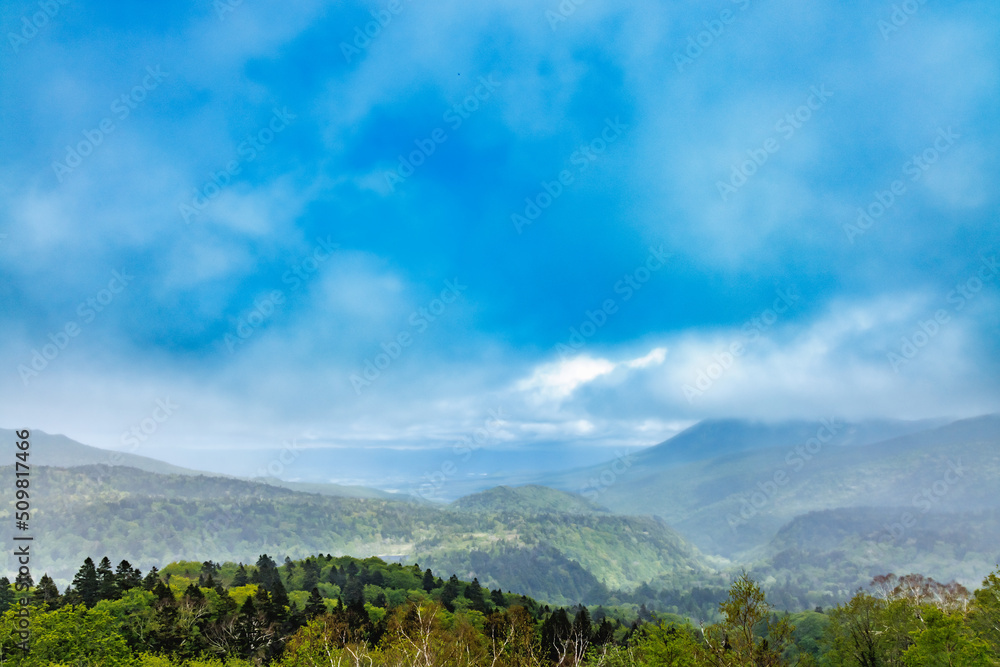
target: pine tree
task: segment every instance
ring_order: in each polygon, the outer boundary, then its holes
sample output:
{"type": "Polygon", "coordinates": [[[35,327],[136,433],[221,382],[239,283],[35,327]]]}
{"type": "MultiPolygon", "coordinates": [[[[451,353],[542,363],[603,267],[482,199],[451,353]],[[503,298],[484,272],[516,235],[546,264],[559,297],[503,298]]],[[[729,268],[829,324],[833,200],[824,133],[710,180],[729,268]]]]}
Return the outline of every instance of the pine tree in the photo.
{"type": "Polygon", "coordinates": [[[119,598],[127,591],[133,588],[141,587],[143,582],[141,572],[137,569],[132,567],[130,563],[126,560],[122,560],[115,569],[115,586],[117,590],[117,594],[119,598]]]}
{"type": "Polygon", "coordinates": [[[494,605],[498,607],[498,608],[502,608],[506,606],[506,601],[502,592],[500,588],[491,591],[490,598],[494,605]]]}
{"type": "Polygon", "coordinates": [[[14,591],[11,587],[11,583],[7,577],[0,577],[0,614],[8,610],[14,603],[16,599],[14,591]]]}
{"type": "Polygon", "coordinates": [[[316,561],[310,558],[303,563],[303,579],[302,590],[310,590],[315,587],[319,584],[320,568],[316,561]]]}
{"type": "Polygon", "coordinates": [[[318,588],[314,587],[311,591],[310,595],[305,606],[305,613],[307,618],[311,620],[317,616],[326,612],[326,606],[322,597],[319,592],[318,588]]]}
{"type": "Polygon", "coordinates": [[[153,591],[158,583],[160,582],[159,571],[157,567],[153,566],[147,575],[143,578],[142,585],[143,588],[148,591],[153,591]]]}
{"type": "Polygon", "coordinates": [[[232,585],[234,587],[241,587],[247,585],[249,582],[249,578],[245,566],[241,563],[240,563],[233,580],[232,585]]]}
{"type": "Polygon", "coordinates": [[[96,573],[98,581],[98,595],[100,600],[111,600],[116,599],[117,595],[116,583],[113,569],[110,561],[107,556],[104,556],[96,567],[96,573]]]}
{"type": "Polygon", "coordinates": [[[469,600],[471,609],[485,613],[488,611],[484,597],[484,592],[478,581],[478,578],[474,578],[472,582],[466,586],[464,593],[465,597],[469,600]]]}
{"type": "MultiPolygon", "coordinates": [[[[33,593],[33,600],[36,604],[45,605],[49,610],[53,610],[57,608],[61,605],[61,600],[58,589],[51,578],[47,573],[43,575],[33,593]]],[[[1,586],[4,580],[0,580],[1,586]]]]}
{"type": "Polygon", "coordinates": [[[93,607],[100,600],[100,583],[93,560],[88,556],[79,570],[73,580],[72,585],[75,594],[75,598],[89,608],[93,607]]]}
{"type": "Polygon", "coordinates": [[[424,571],[422,582],[422,588],[427,592],[429,592],[435,588],[435,579],[433,575],[431,570],[429,568],[424,571]]]}
{"type": "Polygon", "coordinates": [[[456,575],[453,574],[443,588],[440,599],[443,606],[450,612],[455,612],[454,602],[460,594],[460,583],[456,575]]]}

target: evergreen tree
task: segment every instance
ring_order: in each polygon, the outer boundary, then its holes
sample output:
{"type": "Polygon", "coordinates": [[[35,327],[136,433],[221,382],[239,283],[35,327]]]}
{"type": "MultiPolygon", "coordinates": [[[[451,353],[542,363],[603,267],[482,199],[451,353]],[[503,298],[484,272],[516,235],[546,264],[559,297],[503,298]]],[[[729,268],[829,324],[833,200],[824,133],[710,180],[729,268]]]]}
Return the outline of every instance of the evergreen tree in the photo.
{"type": "Polygon", "coordinates": [[[109,558],[105,555],[96,567],[96,573],[98,581],[98,595],[100,600],[112,600],[117,598],[117,588],[113,569],[109,558]]]}
{"type": "Polygon", "coordinates": [[[573,629],[565,609],[560,608],[553,612],[543,623],[541,629],[542,649],[552,663],[559,663],[564,656],[566,644],[570,639],[573,629]]]}
{"type": "Polygon", "coordinates": [[[240,562],[232,583],[232,587],[241,587],[250,583],[248,574],[244,565],[240,562]]]}
{"type": "Polygon", "coordinates": [[[119,598],[127,591],[133,588],[141,587],[143,583],[141,571],[132,567],[128,560],[122,560],[116,568],[114,577],[117,594],[119,598]]]}
{"type": "Polygon", "coordinates": [[[14,591],[11,587],[11,583],[7,577],[0,577],[0,614],[8,610],[14,603],[16,599],[14,591]]]}
{"type": "Polygon", "coordinates": [[[491,591],[490,598],[494,605],[499,608],[502,608],[506,606],[506,602],[502,592],[500,588],[491,591]]]}
{"type": "MultiPolygon", "coordinates": [[[[49,610],[53,610],[57,608],[61,605],[61,600],[58,589],[49,575],[46,572],[41,578],[38,585],[33,592],[33,601],[37,604],[46,606],[49,610]]],[[[0,580],[0,585],[4,584],[4,580],[0,580]]]]}
{"type": "Polygon", "coordinates": [[[100,599],[100,583],[93,560],[88,556],[72,581],[72,586],[74,590],[75,599],[90,608],[94,606],[100,599]]]}
{"type": "Polygon", "coordinates": [[[311,620],[317,616],[326,612],[326,607],[323,599],[319,592],[318,588],[314,587],[311,592],[305,607],[305,614],[307,618],[311,620]]]}
{"type": "Polygon", "coordinates": [[[302,590],[310,590],[318,585],[320,576],[320,568],[318,564],[315,560],[308,558],[303,565],[303,577],[302,590]]]}
{"type": "Polygon", "coordinates": [[[285,608],[290,606],[290,601],[284,586],[279,579],[274,585],[274,588],[272,592],[272,599],[275,610],[275,616],[279,619],[285,619],[285,608]]]}
{"type": "Polygon", "coordinates": [[[443,588],[440,599],[443,606],[450,612],[455,612],[454,602],[460,594],[460,583],[456,575],[453,574],[443,588]]]}
{"type": "Polygon", "coordinates": [[[153,566],[147,575],[143,578],[142,585],[143,588],[148,591],[153,591],[158,583],[160,582],[159,571],[157,567],[153,566]]]}
{"type": "Polygon", "coordinates": [[[256,583],[262,586],[269,592],[273,592],[276,583],[280,581],[280,578],[275,561],[265,554],[262,554],[259,558],[256,564],[256,568],[251,578],[251,583],[256,583]]]}
{"type": "Polygon", "coordinates": [[[484,613],[488,612],[483,590],[478,581],[478,578],[474,578],[472,582],[465,587],[464,595],[470,602],[470,609],[484,613]]]}
{"type": "Polygon", "coordinates": [[[424,591],[429,592],[435,588],[435,579],[431,571],[428,567],[423,574],[422,583],[422,587],[424,591]]]}

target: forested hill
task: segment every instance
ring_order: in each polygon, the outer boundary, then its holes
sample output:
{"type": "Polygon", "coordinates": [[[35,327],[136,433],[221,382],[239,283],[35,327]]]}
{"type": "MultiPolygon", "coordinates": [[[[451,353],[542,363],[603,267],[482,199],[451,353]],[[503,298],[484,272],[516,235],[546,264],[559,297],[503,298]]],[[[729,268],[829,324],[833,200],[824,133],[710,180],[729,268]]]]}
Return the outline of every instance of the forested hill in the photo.
{"type": "MultiPolygon", "coordinates": [[[[655,578],[673,590],[717,580],[717,576],[694,548],[658,519],[596,513],[585,515],[560,513],[472,512],[392,500],[331,497],[229,478],[183,475],[161,475],[126,467],[90,466],[68,469],[32,467],[33,527],[37,549],[35,566],[65,583],[74,572],[80,553],[116,553],[140,567],[192,557],[221,561],[250,561],[263,551],[301,558],[316,552],[382,557],[409,562],[416,561],[470,578],[477,577],[485,585],[524,592],[555,603],[604,602],[616,590],[628,591],[655,578]]],[[[13,506],[7,505],[0,517],[6,527],[13,506]]],[[[7,555],[7,570],[14,565],[7,555]]],[[[0,474],[12,475],[7,467],[0,474]]]]}
{"type": "Polygon", "coordinates": [[[500,486],[485,491],[460,498],[450,504],[454,509],[485,512],[514,512],[527,514],[548,513],[585,514],[609,511],[579,495],[536,485],[526,485],[518,487],[500,486]]]}

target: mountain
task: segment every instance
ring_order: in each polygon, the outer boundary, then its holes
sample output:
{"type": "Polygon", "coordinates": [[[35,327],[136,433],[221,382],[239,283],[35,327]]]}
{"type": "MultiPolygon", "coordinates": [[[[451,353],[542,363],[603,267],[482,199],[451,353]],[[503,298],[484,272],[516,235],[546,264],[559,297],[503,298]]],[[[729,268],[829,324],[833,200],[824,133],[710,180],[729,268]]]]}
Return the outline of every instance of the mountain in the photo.
{"type": "MultiPolygon", "coordinates": [[[[205,474],[198,471],[173,465],[162,461],[134,454],[108,450],[86,445],[59,434],[51,434],[32,428],[30,456],[33,463],[39,465],[70,468],[91,465],[120,465],[160,474],[171,474],[192,475],[205,474]]],[[[14,430],[0,429],[0,437],[6,442],[14,442],[17,438],[14,430]]]]}
{"type": "Polygon", "coordinates": [[[834,435],[822,430],[822,422],[807,427],[800,422],[769,427],[751,423],[730,421],[699,425],[654,448],[592,468],[548,476],[545,482],[556,488],[574,492],[621,514],[657,514],[704,552],[739,559],[757,557],[782,526],[803,513],[847,507],[933,505],[934,509],[958,510],[1000,506],[995,493],[1000,477],[1000,416],[992,415],[914,430],[916,424],[875,422],[833,425],[834,435]],[[718,436],[723,456],[713,456],[712,436],[718,436]],[[903,431],[898,435],[880,441],[878,436],[903,431]],[[817,439],[817,433],[829,440],[824,444],[817,439]],[[949,462],[960,468],[957,476],[949,462]],[[707,457],[692,462],[691,456],[707,457]]]}
{"type": "MultiPolygon", "coordinates": [[[[622,517],[605,513],[571,514],[555,511],[523,513],[482,508],[474,512],[391,499],[349,498],[306,493],[267,484],[231,478],[156,473],[120,466],[92,465],[65,469],[33,465],[31,530],[38,548],[31,565],[38,576],[47,571],[64,587],[84,555],[114,555],[141,567],[182,559],[254,562],[261,553],[300,558],[320,552],[420,563],[438,570],[476,576],[486,586],[530,592],[551,603],[607,602],[617,589],[629,590],[656,578],[677,588],[719,577],[692,546],[659,519],[648,517],[622,517]],[[573,590],[593,597],[575,600],[564,596],[573,590]]],[[[3,504],[0,519],[8,538],[13,526],[13,500],[3,504]]],[[[14,570],[13,555],[5,555],[7,572],[14,570]]],[[[0,469],[0,475],[13,475],[11,465],[0,469]]],[[[526,493],[543,497],[550,494],[530,490],[526,493]]]]}
{"type": "MultiPolygon", "coordinates": [[[[156,459],[129,453],[107,450],[83,444],[65,436],[32,429],[31,434],[31,461],[36,465],[70,468],[94,465],[122,466],[159,474],[223,477],[229,476],[176,466],[156,459]]],[[[410,497],[367,487],[317,483],[313,484],[290,482],[271,477],[254,479],[254,481],[305,492],[325,495],[360,498],[392,498],[417,500],[410,497]]],[[[15,431],[0,428],[0,435],[7,443],[16,440],[15,431]]]]}
{"type": "Polygon", "coordinates": [[[518,487],[498,486],[483,492],[463,497],[451,503],[451,507],[458,510],[485,512],[502,512],[526,514],[548,513],[585,514],[597,512],[607,512],[607,510],[578,495],[537,485],[526,485],[518,487]]]}
{"type": "Polygon", "coordinates": [[[894,572],[898,574],[919,573],[943,582],[957,580],[971,589],[979,586],[984,575],[1000,563],[1000,509],[986,509],[959,512],[913,511],[897,507],[856,507],[807,513],[798,517],[782,527],[766,548],[766,557],[750,565],[751,574],[774,590],[808,581],[815,596],[811,603],[825,606],[848,596],[878,575],[894,572]]]}
{"type": "MultiPolygon", "coordinates": [[[[790,421],[774,424],[735,419],[705,420],[659,444],[643,450],[634,456],[638,465],[665,467],[735,455],[754,450],[773,448],[789,448],[801,444],[814,437],[821,423],[806,421],[790,421]]],[[[947,422],[941,420],[901,421],[874,420],[847,425],[851,432],[842,444],[864,445],[932,428],[947,422]]]]}

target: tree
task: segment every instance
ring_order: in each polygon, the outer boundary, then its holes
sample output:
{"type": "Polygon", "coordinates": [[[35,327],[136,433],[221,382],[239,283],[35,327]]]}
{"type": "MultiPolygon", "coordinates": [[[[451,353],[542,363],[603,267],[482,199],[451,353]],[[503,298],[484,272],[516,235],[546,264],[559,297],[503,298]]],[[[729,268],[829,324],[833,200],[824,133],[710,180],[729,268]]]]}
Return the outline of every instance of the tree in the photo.
{"type": "MultiPolygon", "coordinates": [[[[51,610],[58,608],[61,602],[59,591],[51,577],[46,572],[42,577],[32,596],[34,603],[46,609],[51,610]]],[[[0,580],[1,585],[4,580],[0,580]]]]}
{"type": "Polygon", "coordinates": [[[692,628],[662,622],[658,624],[647,624],[635,642],[643,664],[661,667],[696,667],[701,664],[699,660],[702,650],[694,636],[692,628]]]}
{"type": "Polygon", "coordinates": [[[11,583],[7,577],[0,577],[0,614],[8,610],[14,603],[16,599],[15,593],[11,587],[11,583]]]}
{"type": "Polygon", "coordinates": [[[975,591],[969,620],[970,625],[991,647],[994,654],[1000,659],[1000,569],[987,576],[984,580],[981,588],[975,591]]]}
{"type": "Polygon", "coordinates": [[[455,612],[454,601],[458,598],[460,591],[460,583],[456,575],[453,574],[443,588],[441,594],[440,600],[444,607],[450,612],[455,612]]]}
{"type": "MultiPolygon", "coordinates": [[[[132,654],[120,631],[120,623],[105,609],[87,609],[82,606],[65,606],[49,612],[36,608],[32,610],[32,633],[29,653],[20,661],[8,663],[30,667],[46,665],[99,665],[103,667],[132,667],[135,663],[132,654]]],[[[10,636],[16,622],[13,611],[8,611],[0,620],[0,636],[10,636]]],[[[5,652],[5,659],[13,657],[5,652]]]]}
{"type": "Polygon", "coordinates": [[[88,556],[72,581],[72,585],[75,599],[90,608],[94,606],[100,598],[100,583],[93,560],[88,556]]]}
{"type": "Polygon", "coordinates": [[[990,667],[995,664],[990,655],[990,648],[984,640],[975,636],[972,630],[965,625],[959,611],[948,614],[933,606],[925,605],[922,610],[922,619],[925,625],[924,629],[913,633],[914,644],[907,649],[903,655],[903,662],[908,667],[990,667]]]}
{"type": "Polygon", "coordinates": [[[240,562],[232,583],[232,587],[241,587],[247,585],[249,582],[249,578],[245,566],[240,562]]]}
{"type": "Polygon", "coordinates": [[[477,579],[479,578],[474,578],[472,582],[465,587],[464,595],[470,602],[470,608],[484,613],[488,610],[485,599],[483,590],[477,579]]]}
{"type": "Polygon", "coordinates": [[[890,600],[860,591],[848,603],[831,610],[828,615],[830,620],[824,635],[824,642],[828,648],[826,658],[834,666],[855,666],[866,667],[901,666],[903,653],[912,643],[911,631],[917,630],[917,611],[906,598],[890,600]]]}
{"type": "Polygon", "coordinates": [[[143,588],[149,591],[153,591],[156,586],[160,581],[159,570],[154,565],[143,579],[142,584],[143,588]]]}
{"type": "Polygon", "coordinates": [[[423,574],[422,582],[422,586],[423,590],[429,593],[431,591],[435,588],[435,579],[431,571],[428,567],[423,574]]]}
{"type": "Polygon", "coordinates": [[[302,590],[310,590],[318,585],[320,578],[320,567],[314,559],[307,558],[303,565],[303,577],[302,590]]]}
{"type": "Polygon", "coordinates": [[[314,587],[311,592],[304,609],[306,617],[311,620],[317,616],[326,612],[326,606],[324,601],[319,592],[318,588],[314,587]]]}
{"type": "Polygon", "coordinates": [[[134,567],[126,560],[122,560],[116,568],[114,578],[117,591],[116,597],[119,598],[127,591],[133,588],[137,588],[142,586],[143,581],[141,571],[134,567]]]}
{"type": "Polygon", "coordinates": [[[108,557],[104,556],[100,561],[96,568],[96,574],[98,582],[98,599],[109,600],[117,599],[117,590],[114,573],[111,563],[108,557]]]}
{"type": "Polygon", "coordinates": [[[728,599],[718,605],[724,620],[703,630],[708,660],[718,667],[741,667],[748,665],[767,667],[784,664],[783,653],[792,643],[793,627],[786,618],[771,617],[771,606],[767,602],[764,592],[744,570],[731,586],[728,599]]]}

